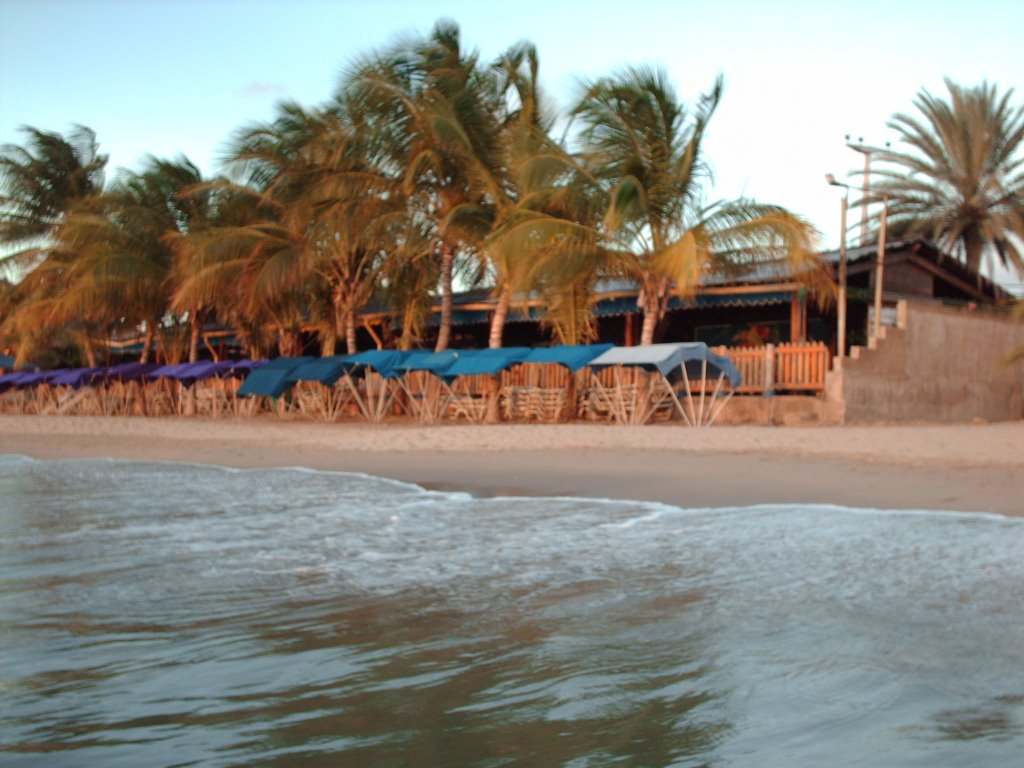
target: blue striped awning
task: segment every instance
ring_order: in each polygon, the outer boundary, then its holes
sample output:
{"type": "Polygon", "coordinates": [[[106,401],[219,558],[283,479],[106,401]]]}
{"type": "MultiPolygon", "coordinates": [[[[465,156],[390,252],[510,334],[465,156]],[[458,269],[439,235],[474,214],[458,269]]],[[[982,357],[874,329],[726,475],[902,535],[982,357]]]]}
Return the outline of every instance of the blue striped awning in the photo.
{"type": "MultiPolygon", "coordinates": [[[[668,307],[669,311],[723,307],[727,308],[761,306],[789,303],[792,299],[792,291],[767,291],[761,292],[737,294],[701,294],[691,299],[671,298],[668,307]]],[[[618,316],[640,312],[636,298],[629,296],[599,301],[595,308],[595,314],[600,317],[618,316]]]]}

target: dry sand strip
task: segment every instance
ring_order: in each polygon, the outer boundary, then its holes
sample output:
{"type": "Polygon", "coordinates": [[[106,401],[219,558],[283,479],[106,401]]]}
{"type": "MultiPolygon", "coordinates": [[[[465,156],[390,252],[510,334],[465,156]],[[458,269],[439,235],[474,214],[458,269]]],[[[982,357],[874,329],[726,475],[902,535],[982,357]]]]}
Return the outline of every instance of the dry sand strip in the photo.
{"type": "Polygon", "coordinates": [[[206,419],[0,416],[0,453],[22,454],[44,459],[99,457],[147,461],[189,461],[244,468],[298,466],[328,470],[361,472],[413,482],[429,487],[482,494],[566,495],[658,501],[685,507],[715,507],[769,503],[832,503],[858,507],[971,511],[1024,516],[1024,422],[989,424],[927,424],[807,428],[729,427],[695,430],[676,425],[632,427],[580,424],[417,427],[402,423],[378,425],[284,421],[271,417],[235,421],[206,419]]]}

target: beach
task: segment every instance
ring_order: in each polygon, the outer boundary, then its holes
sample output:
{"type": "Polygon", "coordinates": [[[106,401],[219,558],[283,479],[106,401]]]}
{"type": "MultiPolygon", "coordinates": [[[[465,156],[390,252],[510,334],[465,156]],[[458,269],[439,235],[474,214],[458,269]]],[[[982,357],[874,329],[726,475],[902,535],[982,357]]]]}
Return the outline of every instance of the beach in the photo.
{"type": "Polygon", "coordinates": [[[0,452],[43,459],[106,458],[137,461],[193,462],[239,468],[300,466],[321,470],[357,472],[415,483],[430,489],[464,491],[475,495],[577,496],[661,502],[682,507],[726,507],[762,504],[831,504],[868,508],[951,510],[1024,516],[1024,422],[800,427],[725,426],[696,430],[673,424],[630,427],[582,424],[494,426],[322,423],[264,417],[245,420],[40,416],[0,416],[0,452]]]}

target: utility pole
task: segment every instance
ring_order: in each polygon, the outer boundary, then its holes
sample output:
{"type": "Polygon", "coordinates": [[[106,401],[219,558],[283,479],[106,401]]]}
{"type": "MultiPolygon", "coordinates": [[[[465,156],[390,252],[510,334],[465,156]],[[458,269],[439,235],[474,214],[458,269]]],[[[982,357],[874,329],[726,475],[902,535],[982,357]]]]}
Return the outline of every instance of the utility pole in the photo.
{"type": "Polygon", "coordinates": [[[839,288],[837,304],[837,367],[841,368],[843,359],[845,355],[846,337],[847,303],[847,219],[849,192],[850,186],[836,180],[832,174],[826,174],[826,180],[830,185],[844,188],[845,192],[841,202],[841,235],[839,255],[839,288]]]}
{"type": "Polygon", "coordinates": [[[860,237],[858,245],[863,246],[867,243],[868,235],[868,199],[870,191],[870,172],[871,158],[873,154],[888,151],[890,143],[886,142],[885,149],[864,145],[862,137],[858,137],[858,143],[852,143],[847,133],[845,146],[864,155],[864,166],[862,184],[861,217],[860,237]]]}

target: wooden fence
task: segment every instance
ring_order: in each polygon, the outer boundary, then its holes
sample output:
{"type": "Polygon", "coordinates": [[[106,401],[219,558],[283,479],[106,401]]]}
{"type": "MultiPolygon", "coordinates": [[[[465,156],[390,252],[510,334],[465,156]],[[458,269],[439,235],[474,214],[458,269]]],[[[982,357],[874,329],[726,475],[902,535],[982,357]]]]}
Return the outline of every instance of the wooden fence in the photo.
{"type": "Polygon", "coordinates": [[[824,343],[801,343],[769,344],[762,347],[717,347],[714,351],[728,356],[743,375],[742,385],[737,389],[737,393],[792,392],[819,392],[825,389],[825,376],[831,365],[831,352],[824,343]]]}

